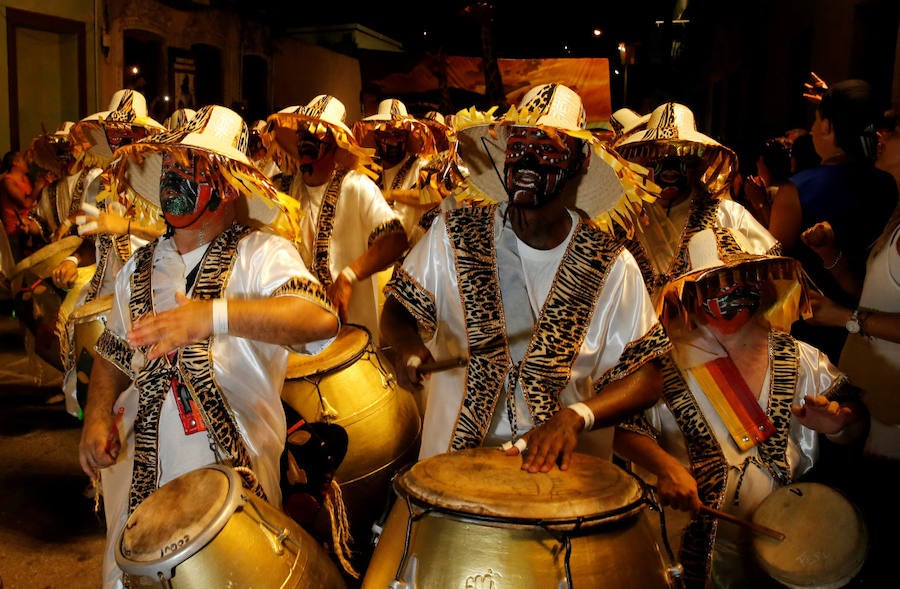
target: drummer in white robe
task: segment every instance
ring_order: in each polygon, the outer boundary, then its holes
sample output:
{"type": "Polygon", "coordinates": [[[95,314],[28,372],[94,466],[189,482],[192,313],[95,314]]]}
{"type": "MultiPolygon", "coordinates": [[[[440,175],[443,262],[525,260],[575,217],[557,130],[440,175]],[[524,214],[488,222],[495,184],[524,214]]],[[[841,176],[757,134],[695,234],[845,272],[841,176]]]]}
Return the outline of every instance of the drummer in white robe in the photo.
{"type": "Polygon", "coordinates": [[[599,223],[609,228],[613,214],[629,214],[634,200],[654,198],[641,188],[641,180],[585,129],[586,116],[579,96],[565,85],[549,84],[532,88],[517,108],[496,120],[489,113],[461,112],[457,119],[460,157],[469,170],[469,191],[500,202],[443,212],[405,259],[388,286],[382,325],[383,338],[394,348],[402,385],[416,388],[422,381],[419,364],[459,356],[467,358],[466,366],[432,374],[424,385],[425,407],[420,458],[465,448],[517,444],[508,453],[524,450],[523,468],[531,472],[567,469],[573,450],[610,458],[612,433],[610,426],[633,410],[654,404],[660,395],[661,381],[654,362],[671,347],[651,305],[641,274],[632,256],[599,223]]]}
{"type": "Polygon", "coordinates": [[[187,472],[215,462],[237,468],[251,491],[280,507],[279,462],[287,431],[280,395],[289,353],[317,354],[333,340],[340,323],[322,287],[306,269],[297,250],[297,211],[246,158],[247,128],[238,114],[219,105],[202,108],[185,127],[121,149],[121,159],[107,171],[111,189],[144,214],[162,212],[170,231],[136,252],[117,276],[109,323],[99,341],[84,417],[80,454],[81,467],[93,479],[101,478],[108,533],[104,567],[104,587],[121,587],[122,575],[115,562],[115,542],[129,514],[160,486],[187,472]]]}
{"type": "Polygon", "coordinates": [[[694,271],[664,287],[660,313],[675,347],[670,361],[664,363],[665,386],[662,401],[643,415],[617,427],[614,449],[656,484],[662,504],[690,513],[672,512],[667,527],[674,544],[681,547],[679,555],[687,587],[751,588],[773,585],[754,564],[748,530],[698,513],[701,504],[749,520],[757,506],[774,490],[796,481],[814,466],[819,454],[818,431],[841,443],[849,443],[865,434],[865,419],[860,404],[845,387],[847,379],[819,350],[791,337],[788,330],[803,308],[808,313],[806,290],[810,284],[798,262],[791,258],[734,252],[722,262],[712,228],[696,233],[687,247],[694,271]]]}

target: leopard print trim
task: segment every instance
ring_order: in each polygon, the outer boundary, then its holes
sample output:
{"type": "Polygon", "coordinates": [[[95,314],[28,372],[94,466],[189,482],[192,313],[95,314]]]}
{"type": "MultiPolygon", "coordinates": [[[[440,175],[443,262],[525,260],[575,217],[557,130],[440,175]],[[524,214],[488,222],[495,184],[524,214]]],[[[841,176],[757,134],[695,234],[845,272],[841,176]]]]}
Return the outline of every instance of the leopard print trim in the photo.
{"type": "Polygon", "coordinates": [[[438,205],[427,210],[422,216],[418,222],[418,226],[424,231],[427,231],[431,226],[437,217],[439,216],[444,212],[441,207],[438,205]]]}
{"type": "Polygon", "coordinates": [[[544,423],[560,410],[558,395],[565,387],[571,376],[571,370],[582,344],[609,271],[624,246],[611,236],[580,220],[555,277],[550,291],[541,311],[530,343],[523,359],[520,378],[525,398],[535,425],[544,423]]]}
{"type": "Polygon", "coordinates": [[[620,357],[619,361],[600,378],[595,381],[593,388],[596,393],[612,382],[620,379],[636,371],[649,361],[659,358],[669,353],[673,346],[661,323],[656,322],[644,336],[627,344],[620,357]]]}
{"type": "Polygon", "coordinates": [[[407,272],[399,265],[395,265],[391,278],[385,288],[385,296],[393,296],[416,320],[423,341],[428,341],[434,336],[437,324],[436,313],[436,307],[434,296],[423,287],[407,272]]]}
{"type": "MultiPolygon", "coordinates": [[[[138,412],[135,421],[135,463],[129,500],[129,513],[156,489],[158,452],[158,428],[160,409],[175,377],[184,383],[195,401],[207,428],[207,433],[232,466],[251,469],[250,455],[243,441],[232,410],[214,377],[210,345],[210,339],[178,349],[175,363],[170,364],[165,357],[151,361],[138,374],[135,382],[140,391],[138,412]]],[[[193,298],[208,300],[220,297],[231,274],[240,240],[251,233],[254,229],[235,224],[215,238],[204,256],[193,292],[193,298]]],[[[129,303],[132,319],[137,319],[152,311],[152,295],[151,286],[153,254],[158,241],[137,251],[135,271],[131,277],[132,295],[129,303]]],[[[265,493],[253,476],[242,474],[246,485],[252,492],[265,499],[265,493]]]]}
{"type": "Polygon", "coordinates": [[[656,428],[653,425],[643,412],[641,412],[623,420],[616,424],[616,428],[648,437],[657,441],[661,432],[656,428]]]}
{"type": "Polygon", "coordinates": [[[99,293],[105,277],[108,267],[108,263],[114,247],[113,239],[111,235],[107,234],[102,234],[97,237],[96,247],[98,254],[98,258],[96,261],[95,270],[90,281],[86,287],[85,296],[85,303],[90,302],[96,299],[99,293]]]}
{"type": "Polygon", "coordinates": [[[324,287],[320,283],[310,280],[296,277],[289,280],[275,290],[271,296],[275,297],[287,295],[293,295],[316,304],[328,310],[336,315],[337,312],[324,287]]]}
{"type": "Polygon", "coordinates": [[[77,215],[80,211],[83,197],[87,182],[87,177],[91,169],[92,168],[83,168],[80,172],[78,177],[74,185],[68,215],[69,216],[77,215]]]}
{"type": "Polygon", "coordinates": [[[667,274],[667,281],[674,279],[690,271],[690,262],[688,252],[688,246],[691,238],[697,233],[707,228],[714,228],[716,224],[719,201],[712,196],[705,190],[692,198],[688,219],[682,231],[680,238],[672,263],[667,274]]]}
{"type": "Polygon", "coordinates": [[[454,250],[455,262],[471,360],[467,363],[465,391],[453,430],[449,451],[481,446],[500,396],[496,393],[503,390],[506,374],[511,365],[505,327],[496,258],[494,231],[496,204],[484,207],[459,209],[447,216],[447,231],[454,250]]]}
{"type": "Polygon", "coordinates": [[[381,224],[372,231],[367,240],[367,247],[371,247],[374,242],[383,237],[389,235],[393,235],[402,233],[405,234],[402,224],[398,219],[394,218],[381,224]]]}
{"type": "Polygon", "coordinates": [[[410,155],[407,159],[397,173],[392,181],[390,189],[393,190],[401,189],[411,169],[418,159],[418,155],[410,155]]]}
{"type": "Polygon", "coordinates": [[[758,446],[759,456],[774,478],[782,485],[793,483],[787,455],[787,449],[792,417],[791,409],[797,384],[799,368],[799,355],[798,344],[790,334],[772,329],[769,334],[768,345],[772,369],[769,400],[767,412],[775,427],[775,433],[758,446]]]}
{"type": "Polygon", "coordinates": [[[133,361],[135,353],[129,342],[108,329],[104,329],[97,341],[95,348],[98,354],[116,366],[132,380],[137,376],[133,366],[133,361]]]}
{"type": "Polygon", "coordinates": [[[327,289],[333,282],[330,266],[330,243],[334,228],[337,204],[340,197],[343,180],[349,170],[345,168],[337,168],[323,196],[322,204],[316,222],[316,234],[313,255],[312,270],[321,284],[327,289]]]}
{"type": "MultiPolygon", "coordinates": [[[[692,473],[698,485],[698,493],[700,501],[715,508],[721,507],[724,497],[728,471],[728,465],[707,421],[672,357],[667,355],[662,361],[664,399],[685,437],[690,464],[692,473]]],[[[684,567],[684,582],[686,588],[704,588],[710,571],[712,551],[718,524],[714,518],[704,514],[695,515],[684,531],[679,558],[684,567]]]]}
{"type": "Polygon", "coordinates": [[[775,244],[766,251],[766,255],[775,256],[779,256],[783,255],[783,246],[780,242],[776,242],[775,244]]]}

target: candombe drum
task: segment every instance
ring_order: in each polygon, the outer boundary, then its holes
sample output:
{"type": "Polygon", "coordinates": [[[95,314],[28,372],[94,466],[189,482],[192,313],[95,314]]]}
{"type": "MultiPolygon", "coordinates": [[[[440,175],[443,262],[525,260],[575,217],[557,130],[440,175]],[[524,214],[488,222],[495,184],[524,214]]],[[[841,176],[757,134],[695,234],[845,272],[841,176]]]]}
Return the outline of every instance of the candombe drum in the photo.
{"type": "Polygon", "coordinates": [[[17,263],[12,281],[16,299],[17,314],[35,338],[35,351],[42,359],[61,371],[62,365],[60,358],[60,344],[56,328],[58,315],[63,302],[63,294],[53,285],[51,276],[53,269],[76,251],[82,242],[81,237],[69,236],[45,246],[17,263]]]}
{"type": "Polygon", "coordinates": [[[118,566],[129,575],[132,587],[161,587],[179,589],[208,589],[214,587],[344,589],[346,583],[330,557],[310,535],[284,513],[243,487],[237,470],[221,465],[211,465],[182,475],[156,490],[133,511],[118,539],[115,554],[118,566]]]}
{"type": "Polygon", "coordinates": [[[554,469],[547,473],[531,473],[521,470],[521,456],[507,456],[497,448],[476,448],[433,456],[418,462],[398,474],[392,483],[398,496],[377,543],[363,581],[362,589],[383,589],[387,587],[444,588],[448,587],[583,588],[679,588],[681,568],[672,564],[647,515],[649,503],[648,487],[634,476],[606,460],[576,453],[567,472],[554,469]]]}
{"type": "Polygon", "coordinates": [[[66,402],[82,410],[86,403],[86,398],[92,366],[97,354],[94,348],[105,328],[108,314],[112,307],[114,295],[110,294],[77,307],[68,315],[67,338],[61,341],[63,349],[63,360],[66,367],[74,366],[76,373],[75,399],[66,402]]]}
{"type": "Polygon", "coordinates": [[[788,485],[776,490],[763,500],[753,513],[752,521],[784,533],[786,538],[781,541],[765,536],[755,536],[753,540],[754,552],[762,568],[771,578],[788,587],[800,589],[835,589],[846,586],[859,572],[864,564],[868,540],[868,533],[860,512],[839,492],[823,484],[808,482],[788,485]]]}
{"type": "MultiPolygon", "coordinates": [[[[410,392],[400,387],[387,369],[386,361],[373,346],[369,331],[363,326],[344,324],[334,342],[316,356],[290,355],[282,395],[284,401],[308,422],[325,422],[339,425],[346,430],[348,441],[346,455],[334,474],[334,480],[339,485],[351,532],[357,548],[366,543],[373,523],[381,517],[391,496],[391,477],[403,466],[415,460],[418,453],[421,431],[421,419],[415,400],[410,392]]],[[[323,509],[314,527],[330,536],[331,526],[328,515],[323,509]]]]}

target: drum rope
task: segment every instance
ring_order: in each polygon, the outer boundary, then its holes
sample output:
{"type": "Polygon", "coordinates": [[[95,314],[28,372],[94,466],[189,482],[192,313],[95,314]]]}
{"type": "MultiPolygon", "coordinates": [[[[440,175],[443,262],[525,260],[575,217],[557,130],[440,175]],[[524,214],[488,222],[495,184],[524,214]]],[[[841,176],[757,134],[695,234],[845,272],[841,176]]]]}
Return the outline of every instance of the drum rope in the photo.
{"type": "Polygon", "coordinates": [[[335,554],[344,570],[354,578],[359,578],[360,574],[354,569],[347,556],[351,551],[348,543],[352,540],[350,532],[348,519],[339,484],[332,479],[331,484],[331,492],[326,494],[325,499],[326,508],[330,518],[332,536],[335,554]]]}

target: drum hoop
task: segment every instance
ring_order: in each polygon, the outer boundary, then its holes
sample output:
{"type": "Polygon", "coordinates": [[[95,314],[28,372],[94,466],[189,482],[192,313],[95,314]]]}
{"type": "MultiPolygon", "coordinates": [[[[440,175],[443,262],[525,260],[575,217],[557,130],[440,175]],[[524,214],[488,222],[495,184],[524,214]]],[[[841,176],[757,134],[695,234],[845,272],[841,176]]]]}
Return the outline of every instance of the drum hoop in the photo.
{"type": "Polygon", "coordinates": [[[69,320],[74,324],[78,324],[94,320],[111,310],[114,297],[113,293],[83,304],[77,307],[70,313],[69,320]],[[87,312],[89,309],[90,313],[87,312]]]}
{"type": "MultiPolygon", "coordinates": [[[[372,346],[372,339],[371,334],[364,326],[360,325],[347,323],[343,326],[357,328],[366,334],[367,342],[352,356],[337,364],[332,365],[327,368],[321,369],[315,371],[304,375],[285,379],[296,381],[300,380],[314,383],[314,381],[323,375],[342,371],[354,365],[366,354],[368,349],[372,346]]],[[[321,353],[327,350],[327,346],[321,353]]]]}
{"type": "Polygon", "coordinates": [[[175,573],[175,568],[199,552],[207,545],[216,538],[243,502],[243,490],[240,475],[233,468],[218,464],[212,464],[201,468],[217,470],[226,475],[229,485],[223,506],[207,528],[200,533],[182,548],[161,559],[153,561],[135,561],[122,554],[122,545],[126,528],[121,531],[117,540],[115,557],[118,567],[130,574],[158,579],[158,575],[162,574],[167,579],[171,579],[175,573]]]}
{"type": "Polygon", "coordinates": [[[410,505],[415,505],[424,511],[413,518],[418,519],[432,512],[443,514],[466,520],[474,520],[480,522],[504,524],[518,526],[538,527],[550,531],[565,531],[575,532],[594,527],[599,524],[615,523],[635,516],[651,505],[649,498],[649,487],[644,481],[632,473],[624,471],[634,479],[641,491],[639,497],[631,502],[604,512],[588,516],[552,519],[544,518],[506,517],[484,514],[478,514],[445,507],[436,506],[423,499],[416,497],[400,487],[399,482],[400,477],[416,464],[412,463],[405,466],[392,477],[391,484],[397,496],[402,498],[410,505]]]}

